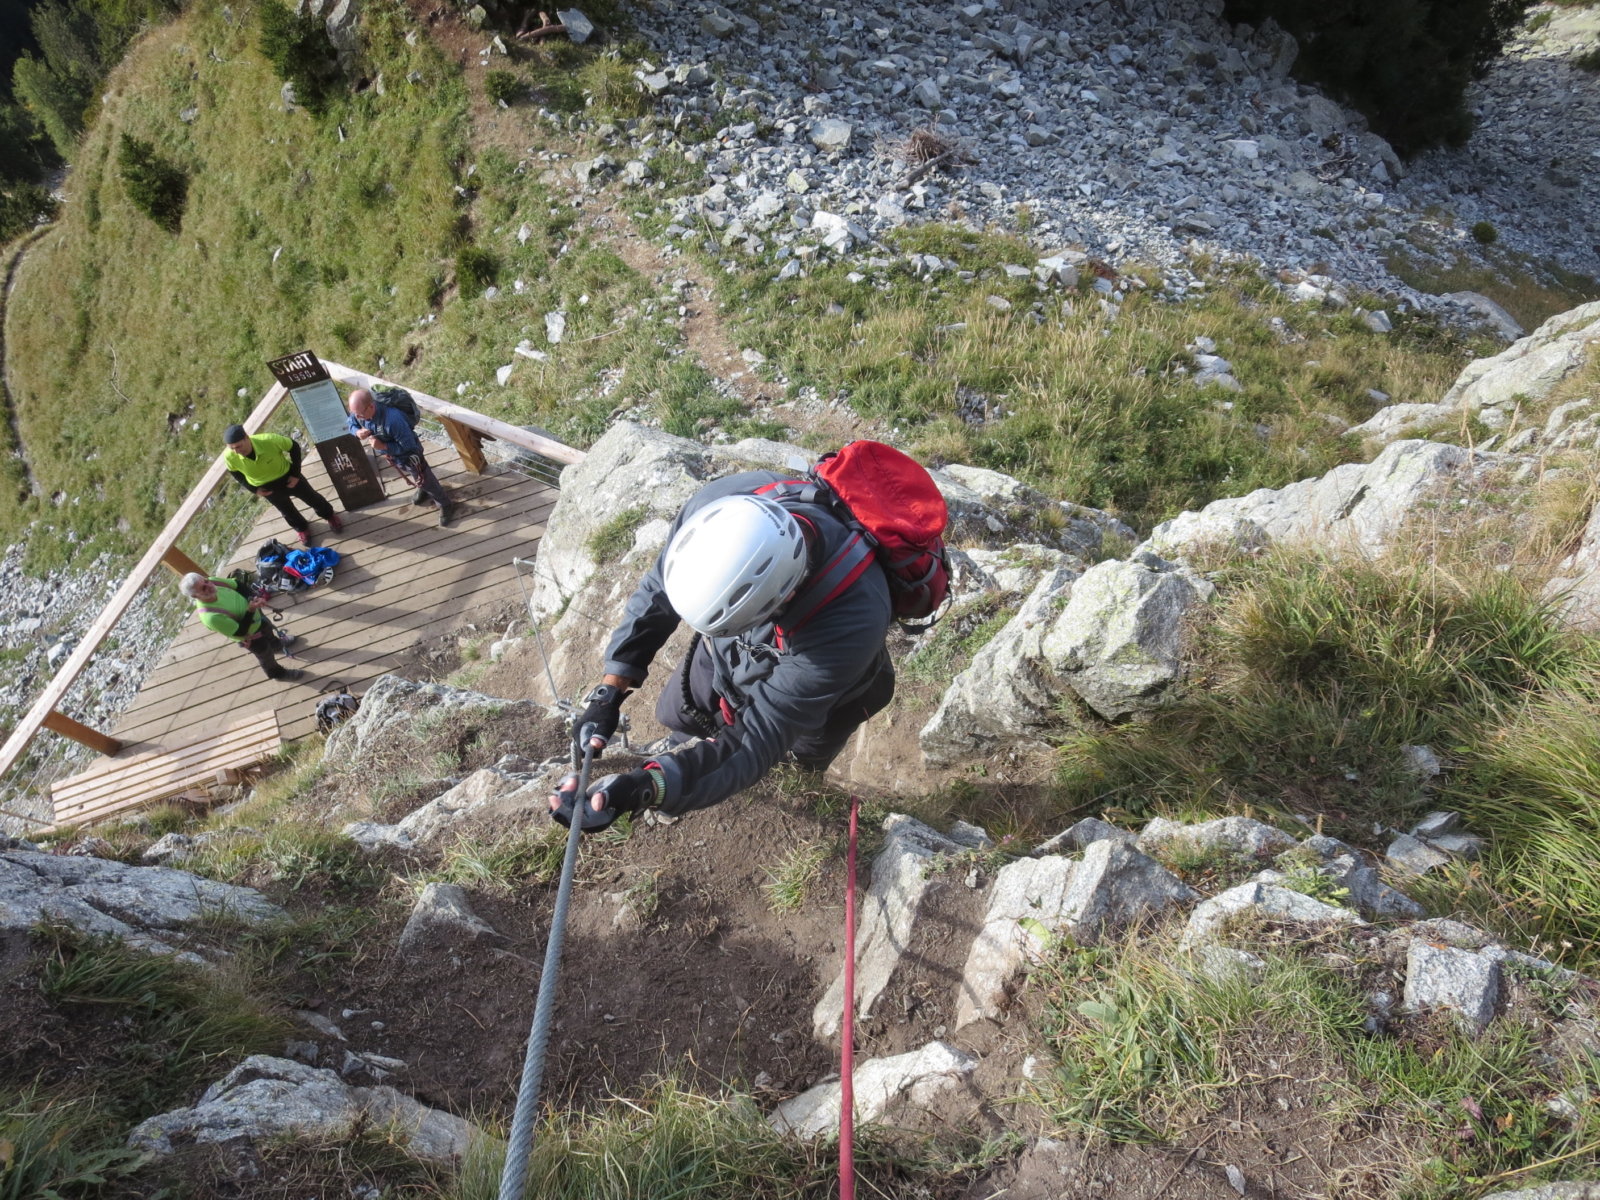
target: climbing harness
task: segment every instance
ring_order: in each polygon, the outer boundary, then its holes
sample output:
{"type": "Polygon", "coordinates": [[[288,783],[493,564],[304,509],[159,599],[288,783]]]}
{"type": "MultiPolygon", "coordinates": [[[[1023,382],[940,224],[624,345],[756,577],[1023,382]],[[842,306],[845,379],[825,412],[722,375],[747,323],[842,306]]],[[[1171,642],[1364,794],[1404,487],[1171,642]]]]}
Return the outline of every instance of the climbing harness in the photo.
{"type": "Polygon", "coordinates": [[[580,730],[573,752],[573,765],[580,770],[574,807],[538,991],[532,1025],[499,1190],[499,1200],[521,1200],[525,1188],[547,1043],[554,1014],[554,1002],[565,926],[583,822],[582,805],[587,803],[589,775],[594,752],[591,743],[594,727],[591,722],[580,730]],[[577,745],[583,746],[580,766],[577,745]]]}
{"type": "Polygon", "coordinates": [[[859,798],[853,795],[851,799],[847,861],[847,887],[845,899],[844,1001],[842,1021],[840,1133],[839,1140],[840,1164],[840,1200],[854,1200],[853,1109],[853,1026],[855,977],[855,897],[857,878],[857,830],[859,798]]]}

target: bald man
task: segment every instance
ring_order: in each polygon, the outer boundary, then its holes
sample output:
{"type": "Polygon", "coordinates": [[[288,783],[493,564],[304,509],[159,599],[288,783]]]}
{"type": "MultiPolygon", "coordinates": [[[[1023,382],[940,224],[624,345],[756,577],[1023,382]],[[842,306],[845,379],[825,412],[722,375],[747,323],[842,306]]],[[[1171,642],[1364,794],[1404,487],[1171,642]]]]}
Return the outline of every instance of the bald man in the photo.
{"type": "Polygon", "coordinates": [[[425,460],[421,441],[400,411],[379,399],[369,389],[359,388],[351,393],[347,405],[349,413],[348,428],[367,445],[381,453],[403,474],[418,481],[419,485],[413,501],[419,507],[435,504],[439,507],[438,525],[448,527],[456,515],[456,506],[425,460]]]}

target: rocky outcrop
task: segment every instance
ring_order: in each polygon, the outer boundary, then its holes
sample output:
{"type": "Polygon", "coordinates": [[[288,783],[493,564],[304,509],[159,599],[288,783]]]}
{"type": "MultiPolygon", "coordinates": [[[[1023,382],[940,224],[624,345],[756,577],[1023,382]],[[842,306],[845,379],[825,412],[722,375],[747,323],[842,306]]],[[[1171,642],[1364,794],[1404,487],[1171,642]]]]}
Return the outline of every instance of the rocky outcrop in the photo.
{"type": "Polygon", "coordinates": [[[462,1118],[426,1106],[388,1086],[353,1087],[331,1070],[316,1068],[288,1059],[257,1055],[246,1060],[205,1091],[195,1106],[177,1109],[145,1120],[129,1134],[129,1145],[163,1159],[188,1146],[252,1143],[287,1137],[342,1141],[365,1127],[377,1128],[417,1159],[445,1164],[458,1163],[482,1131],[462,1118]]]}
{"type": "MultiPolygon", "coordinates": [[[[959,855],[964,846],[904,814],[892,814],[884,820],[885,845],[874,860],[870,886],[860,905],[860,925],[856,943],[855,1001],[857,1014],[868,1016],[912,944],[913,929],[925,896],[940,883],[929,869],[939,855],[959,855]]],[[[841,1028],[844,994],[842,969],[815,1008],[813,1015],[814,1034],[821,1040],[832,1038],[841,1028]]]]}
{"type": "Polygon", "coordinates": [[[1065,608],[1044,636],[1041,647],[1048,666],[1068,689],[1103,718],[1114,720],[1158,706],[1166,689],[1182,675],[1181,651],[1186,617],[1195,606],[1211,599],[1214,587],[1185,568],[1143,552],[1126,561],[1111,560],[1092,567],[1074,583],[1065,608]]]}
{"type": "Polygon", "coordinates": [[[975,654],[969,668],[959,673],[946,690],[935,713],[918,735],[925,760],[933,766],[947,765],[965,757],[986,755],[1000,745],[1035,742],[1059,721],[1054,702],[1061,689],[1045,662],[1043,640],[1064,608],[1081,571],[1062,564],[1045,571],[1014,617],[975,654]]]}
{"type": "Polygon", "coordinates": [[[1118,839],[1110,838],[1092,842],[1079,861],[1053,856],[1015,861],[999,871],[990,894],[989,908],[965,963],[955,1009],[955,1024],[958,1029],[977,1020],[1001,1017],[1020,974],[1056,938],[1065,934],[1081,944],[1094,945],[1105,936],[1140,919],[1194,900],[1198,895],[1153,860],[1118,839]]]}
{"type": "Polygon", "coordinates": [[[545,707],[529,700],[507,700],[440,684],[414,682],[391,674],[377,678],[363,696],[359,712],[337,726],[327,741],[322,760],[324,765],[335,770],[357,762],[365,754],[412,746],[416,742],[410,726],[420,718],[444,719],[455,713],[490,710],[494,716],[524,712],[531,717],[544,715],[545,707]]]}
{"type": "Polygon", "coordinates": [[[509,770],[502,766],[480,769],[395,823],[353,822],[345,825],[342,832],[368,850],[387,845],[404,851],[439,842],[444,835],[469,819],[495,818],[543,818],[548,811],[546,799],[550,791],[552,778],[570,769],[566,760],[555,760],[531,772],[509,770]]]}
{"type": "Polygon", "coordinates": [[[1518,404],[1540,404],[1556,387],[1584,367],[1600,338],[1600,300],[1552,317],[1531,334],[1521,338],[1499,354],[1471,362],[1437,403],[1412,403],[1385,407],[1365,422],[1348,430],[1351,434],[1386,441],[1470,416],[1492,429],[1505,428],[1518,404]]]}
{"type": "Polygon", "coordinates": [[[1385,448],[1371,463],[1341,465],[1324,476],[1211,503],[1198,512],[1187,511],[1156,527],[1145,547],[1165,557],[1182,557],[1213,545],[1257,549],[1276,544],[1303,544],[1375,554],[1386,548],[1425,501],[1439,497],[1450,485],[1473,478],[1480,469],[1500,461],[1498,457],[1452,445],[1413,440],[1397,442],[1385,448]]]}
{"type": "Polygon", "coordinates": [[[1014,617],[975,655],[970,666],[956,677],[918,738],[927,763],[937,766],[993,751],[997,746],[1033,744],[1062,722],[1058,712],[1061,700],[1073,696],[1109,720],[1157,706],[1165,690],[1182,675],[1182,640],[1188,612],[1215,593],[1213,586],[1184,568],[1144,552],[1129,560],[1110,560],[1081,571],[1065,564],[1046,571],[1014,617]]]}
{"type": "Polygon", "coordinates": [[[229,885],[178,870],[139,866],[87,856],[57,856],[18,848],[0,852],[0,930],[26,932],[42,921],[60,921],[87,934],[114,936],[143,949],[166,952],[175,949],[171,941],[199,922],[221,917],[254,925],[286,918],[286,912],[252,889],[229,885]]]}
{"type": "Polygon", "coordinates": [[[1495,1015],[1501,998],[1502,982],[1500,961],[1490,954],[1436,944],[1419,938],[1411,941],[1408,952],[1403,1003],[1406,1009],[1414,1012],[1442,1009],[1453,1013],[1471,1033],[1481,1033],[1495,1015]]]}

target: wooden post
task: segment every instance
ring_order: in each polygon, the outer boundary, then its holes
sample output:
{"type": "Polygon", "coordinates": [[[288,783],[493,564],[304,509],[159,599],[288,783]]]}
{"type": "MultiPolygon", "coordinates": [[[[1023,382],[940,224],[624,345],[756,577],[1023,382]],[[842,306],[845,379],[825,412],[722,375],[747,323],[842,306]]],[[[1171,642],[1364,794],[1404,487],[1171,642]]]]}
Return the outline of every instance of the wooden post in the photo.
{"type": "Polygon", "coordinates": [[[175,545],[162,554],[161,562],[176,574],[180,576],[193,572],[203,575],[209,574],[175,545]]]}
{"type": "Polygon", "coordinates": [[[480,474],[484,473],[487,464],[481,448],[485,435],[453,419],[446,417],[441,418],[441,422],[452,441],[465,468],[473,473],[480,474]]]}
{"type": "Polygon", "coordinates": [[[112,756],[123,750],[123,743],[111,737],[78,722],[53,709],[41,721],[42,726],[91,748],[106,756],[112,756]]]}

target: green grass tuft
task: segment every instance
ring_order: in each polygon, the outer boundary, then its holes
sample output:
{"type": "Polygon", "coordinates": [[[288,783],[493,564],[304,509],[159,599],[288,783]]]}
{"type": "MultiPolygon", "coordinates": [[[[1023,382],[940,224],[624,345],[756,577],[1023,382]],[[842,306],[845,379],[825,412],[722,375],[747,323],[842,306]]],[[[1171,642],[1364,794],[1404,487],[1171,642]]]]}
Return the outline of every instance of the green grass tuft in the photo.
{"type": "Polygon", "coordinates": [[[601,525],[591,534],[586,547],[590,556],[598,566],[618,560],[632,547],[635,534],[649,517],[649,509],[644,506],[635,506],[618,513],[601,525]]]}

